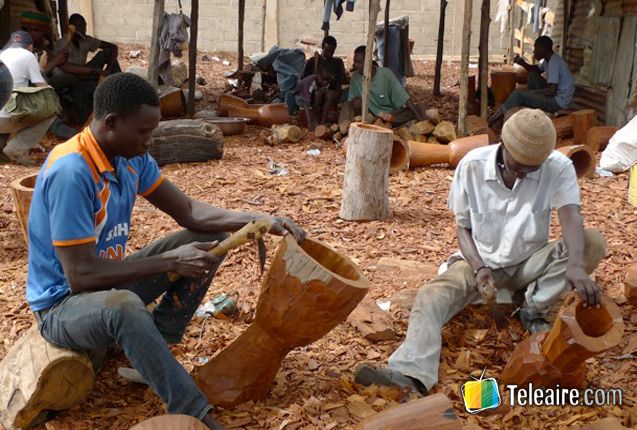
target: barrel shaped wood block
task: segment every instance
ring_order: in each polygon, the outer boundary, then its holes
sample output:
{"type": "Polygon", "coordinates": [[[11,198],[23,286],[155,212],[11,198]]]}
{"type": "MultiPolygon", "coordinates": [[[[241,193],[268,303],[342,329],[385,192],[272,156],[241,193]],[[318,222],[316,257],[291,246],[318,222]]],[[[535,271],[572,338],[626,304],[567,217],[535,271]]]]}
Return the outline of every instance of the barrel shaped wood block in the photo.
{"type": "Polygon", "coordinates": [[[130,430],[208,430],[208,427],[199,420],[193,417],[186,415],[181,415],[178,414],[174,415],[163,415],[151,418],[141,422],[132,427],[130,430]]]}
{"type": "Polygon", "coordinates": [[[95,379],[91,362],[85,354],[57,347],[44,340],[35,325],[28,330],[8,352],[0,363],[0,423],[7,428],[28,428],[44,410],[65,410],[85,399],[92,390],[95,379]]]}
{"type": "Polygon", "coordinates": [[[416,141],[407,141],[410,149],[410,161],[409,166],[412,168],[432,165],[437,164],[445,164],[449,162],[449,149],[448,145],[424,143],[416,141]]]}
{"type": "Polygon", "coordinates": [[[284,103],[277,103],[275,104],[268,104],[260,106],[258,109],[259,116],[258,121],[258,125],[265,127],[270,127],[276,124],[283,124],[290,123],[290,118],[287,105],[284,103]]]}
{"type": "Polygon", "coordinates": [[[574,144],[586,144],[586,139],[588,131],[593,127],[596,126],[596,112],[592,109],[582,109],[574,112],[570,114],[573,128],[573,140],[574,144]]]}
{"type": "Polygon", "coordinates": [[[266,397],[283,359],[290,350],[311,344],[325,335],[337,325],[344,321],[366,294],[371,285],[363,273],[350,259],[320,242],[308,238],[299,246],[290,234],[281,240],[278,249],[262,285],[254,321],[244,333],[200,369],[195,379],[197,383],[213,405],[228,407],[250,400],[258,400],[266,397]]]}
{"type": "Polygon", "coordinates": [[[347,140],[348,145],[343,187],[342,201],[339,215],[342,220],[378,220],[386,218],[389,214],[388,183],[389,167],[391,159],[393,143],[393,131],[373,125],[359,123],[352,123],[347,140]]]}
{"type": "Polygon", "coordinates": [[[637,265],[633,265],[628,271],[625,279],[624,292],[625,297],[630,304],[637,307],[637,265]]]}
{"type": "Polygon", "coordinates": [[[530,383],[538,387],[554,387],[558,384],[563,387],[574,388],[583,388],[585,380],[585,365],[581,365],[575,369],[565,373],[563,372],[546,359],[542,352],[542,346],[548,336],[548,332],[544,332],[531,335],[519,343],[514,350],[501,375],[502,384],[512,384],[525,386],[530,383]]]}
{"type": "Polygon", "coordinates": [[[37,178],[37,174],[16,179],[11,184],[11,191],[14,204],[14,209],[20,225],[22,234],[25,242],[28,246],[28,218],[30,206],[35,185],[37,178]]]}
{"type": "Polygon", "coordinates": [[[580,178],[592,174],[595,166],[595,157],[590,148],[584,145],[570,145],[556,149],[565,155],[570,158],[573,163],[578,178],[580,178]]]}
{"type": "Polygon", "coordinates": [[[411,430],[461,430],[463,427],[461,422],[456,415],[452,403],[448,397],[441,393],[436,393],[401,405],[390,408],[368,418],[357,426],[355,430],[386,430],[390,429],[411,430]]]}
{"type": "Polygon", "coordinates": [[[610,139],[619,129],[619,127],[613,126],[597,126],[589,129],[586,136],[586,144],[594,154],[605,149],[610,139]]]}
{"type": "Polygon", "coordinates": [[[454,168],[458,165],[462,158],[470,151],[477,148],[489,145],[490,139],[487,134],[482,134],[480,135],[470,136],[458,139],[455,140],[448,145],[449,149],[449,165],[454,168]]]}
{"type": "Polygon", "coordinates": [[[516,75],[514,71],[508,70],[495,70],[490,73],[491,83],[491,87],[496,104],[500,104],[504,102],[515,89],[516,83],[516,75]]]}
{"type": "Polygon", "coordinates": [[[567,297],[557,316],[552,329],[549,333],[542,347],[543,355],[555,366],[565,373],[574,371],[588,359],[617,345],[621,341],[624,330],[624,325],[621,312],[617,305],[606,296],[602,296],[601,308],[584,307],[578,295],[572,292],[567,297]]]}
{"type": "Polygon", "coordinates": [[[229,107],[232,106],[246,108],[248,108],[248,104],[245,100],[238,97],[226,94],[221,94],[218,100],[217,110],[218,115],[224,117],[229,115],[229,107]]]}
{"type": "Polygon", "coordinates": [[[394,135],[393,139],[392,148],[389,171],[390,174],[395,174],[401,171],[408,170],[409,166],[409,162],[410,156],[409,147],[406,142],[402,140],[398,135],[394,135]]]}

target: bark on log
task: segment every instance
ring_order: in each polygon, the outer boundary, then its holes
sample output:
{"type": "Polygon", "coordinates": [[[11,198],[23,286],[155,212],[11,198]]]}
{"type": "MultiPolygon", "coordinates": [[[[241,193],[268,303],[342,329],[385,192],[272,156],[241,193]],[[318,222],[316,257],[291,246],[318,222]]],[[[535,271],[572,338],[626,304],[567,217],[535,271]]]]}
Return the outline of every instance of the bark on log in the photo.
{"type": "Polygon", "coordinates": [[[573,142],[578,145],[586,143],[586,137],[589,130],[596,125],[596,112],[592,109],[584,109],[571,113],[571,117],[573,130],[573,142]]]}
{"type": "Polygon", "coordinates": [[[592,128],[587,132],[586,139],[586,146],[588,146],[595,155],[598,152],[603,151],[607,146],[610,139],[619,129],[619,127],[613,126],[597,126],[592,128]]]}
{"type": "Polygon", "coordinates": [[[223,407],[228,407],[250,400],[259,400],[265,398],[274,380],[282,360],[291,349],[309,345],[322,337],[344,320],[365,296],[370,286],[364,274],[350,259],[318,241],[308,238],[300,246],[291,235],[281,238],[278,249],[262,285],[254,321],[243,334],[201,368],[195,379],[198,385],[207,396],[211,404],[223,407]]]}
{"type": "Polygon", "coordinates": [[[575,168],[578,179],[579,178],[589,175],[593,172],[595,165],[595,157],[590,148],[584,145],[570,145],[556,149],[571,159],[575,168]]]}
{"type": "Polygon", "coordinates": [[[26,428],[37,421],[42,411],[49,410],[62,410],[67,409],[84,400],[92,390],[94,382],[93,366],[85,354],[57,347],[45,341],[38,331],[37,326],[32,326],[7,353],[0,363],[0,423],[7,428],[26,428]]]}
{"type": "Polygon", "coordinates": [[[637,306],[637,265],[632,265],[634,266],[630,267],[626,275],[624,286],[624,295],[628,302],[634,306],[637,306]]]}
{"type": "Polygon", "coordinates": [[[272,126],[272,135],[270,141],[273,144],[277,144],[289,142],[296,143],[300,141],[302,137],[302,132],[298,127],[293,125],[286,124],[284,125],[276,125],[272,126]]]}
{"type": "Polygon", "coordinates": [[[347,322],[361,334],[366,339],[373,342],[381,342],[395,339],[397,334],[393,327],[393,321],[391,315],[387,312],[378,307],[374,300],[370,298],[365,298],[352,312],[347,318],[347,322]]]}
{"type": "Polygon", "coordinates": [[[193,417],[186,415],[163,415],[154,417],[141,422],[132,427],[130,430],[208,430],[208,427],[199,420],[193,417]]]}
{"type": "Polygon", "coordinates": [[[357,426],[355,430],[383,430],[388,429],[413,430],[425,430],[429,429],[444,430],[460,430],[463,428],[460,421],[454,411],[453,403],[443,393],[437,393],[405,404],[390,408],[367,419],[357,426]]]}
{"type": "Polygon", "coordinates": [[[37,178],[37,174],[16,179],[11,184],[11,190],[16,216],[18,219],[25,245],[28,247],[28,216],[33,192],[37,178]]]}
{"type": "Polygon", "coordinates": [[[172,163],[183,163],[207,161],[214,159],[221,159],[223,155],[223,135],[219,127],[202,119],[192,120],[185,119],[181,120],[162,121],[157,129],[153,130],[153,144],[148,152],[154,157],[160,166],[172,163]]]}
{"type": "Polygon", "coordinates": [[[342,202],[340,210],[340,218],[347,220],[378,220],[386,218],[389,214],[388,181],[389,167],[393,144],[393,131],[375,126],[358,123],[351,126],[348,141],[348,146],[344,180],[342,202]]]}
{"type": "Polygon", "coordinates": [[[446,121],[442,121],[437,125],[432,134],[442,143],[449,143],[458,138],[454,125],[450,122],[446,121]]]}

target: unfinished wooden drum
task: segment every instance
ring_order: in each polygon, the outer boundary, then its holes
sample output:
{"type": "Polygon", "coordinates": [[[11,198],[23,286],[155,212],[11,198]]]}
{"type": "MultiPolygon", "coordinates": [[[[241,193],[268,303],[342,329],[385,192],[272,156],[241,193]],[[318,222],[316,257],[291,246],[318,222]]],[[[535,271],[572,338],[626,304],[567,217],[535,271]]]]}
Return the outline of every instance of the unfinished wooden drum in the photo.
{"type": "Polygon", "coordinates": [[[426,166],[437,164],[445,164],[449,162],[449,149],[447,145],[423,143],[415,141],[408,141],[410,152],[410,160],[409,164],[410,168],[426,166]]]}
{"type": "Polygon", "coordinates": [[[516,77],[515,72],[508,70],[495,70],[490,73],[491,81],[491,87],[496,104],[502,104],[515,89],[516,81],[516,77]]]}
{"type": "Polygon", "coordinates": [[[596,126],[589,129],[586,135],[586,144],[594,154],[605,149],[610,139],[620,128],[616,126],[596,126]]]}
{"type": "Polygon", "coordinates": [[[260,126],[267,127],[269,128],[273,125],[285,124],[290,122],[290,118],[288,110],[287,104],[283,103],[276,103],[274,104],[265,104],[258,108],[259,117],[258,122],[260,126]]]}
{"type": "Polygon", "coordinates": [[[574,144],[586,144],[586,137],[588,132],[591,128],[596,126],[596,111],[592,109],[582,109],[574,112],[570,114],[573,128],[573,140],[574,144]]]}
{"type": "Polygon", "coordinates": [[[242,118],[246,118],[249,120],[249,124],[259,124],[260,115],[257,107],[245,106],[247,107],[229,105],[227,109],[228,117],[242,118]]]}
{"type": "Polygon", "coordinates": [[[398,136],[394,134],[393,142],[392,151],[389,169],[389,174],[395,174],[402,171],[408,170],[409,166],[409,162],[410,156],[409,146],[398,136]]]}
{"type": "Polygon", "coordinates": [[[247,101],[238,97],[226,94],[221,94],[218,100],[217,109],[217,114],[222,117],[229,116],[229,110],[230,106],[245,108],[249,106],[247,101]]]}
{"type": "Polygon", "coordinates": [[[448,160],[450,166],[454,168],[457,167],[462,158],[470,151],[477,148],[489,145],[490,139],[488,134],[482,134],[480,135],[470,136],[458,139],[455,140],[448,145],[449,149],[448,160]]]}
{"type": "Polygon", "coordinates": [[[186,101],[183,92],[180,88],[162,85],[158,87],[158,92],[160,104],[160,109],[162,117],[176,117],[184,115],[186,111],[186,101]]]}
{"type": "Polygon", "coordinates": [[[592,173],[595,166],[595,157],[591,150],[586,145],[571,145],[558,148],[558,150],[571,159],[575,168],[578,179],[579,178],[586,176],[592,173]]]}
{"type": "Polygon", "coordinates": [[[254,321],[243,334],[201,368],[194,379],[213,405],[228,407],[250,400],[265,399],[283,359],[291,349],[312,344],[346,319],[368,291],[370,284],[362,272],[350,259],[322,243],[308,238],[300,245],[289,235],[281,240],[278,249],[262,285],[254,321]]]}
{"type": "Polygon", "coordinates": [[[163,415],[151,418],[141,422],[132,427],[130,430],[208,430],[208,427],[199,420],[193,417],[186,415],[174,414],[176,415],[163,415]]]}
{"type": "Polygon", "coordinates": [[[28,219],[30,206],[34,189],[38,175],[34,174],[14,180],[11,184],[11,189],[15,212],[20,225],[25,244],[28,244],[28,219]]]}

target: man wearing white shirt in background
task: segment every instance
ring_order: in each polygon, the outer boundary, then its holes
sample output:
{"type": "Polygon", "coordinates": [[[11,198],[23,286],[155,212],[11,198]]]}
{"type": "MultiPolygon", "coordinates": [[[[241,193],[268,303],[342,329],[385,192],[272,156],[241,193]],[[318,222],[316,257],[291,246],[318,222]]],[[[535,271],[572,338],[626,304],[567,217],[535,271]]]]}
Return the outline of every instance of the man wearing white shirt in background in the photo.
{"type": "MultiPolygon", "coordinates": [[[[0,52],[0,59],[8,68],[12,76],[14,89],[32,85],[38,87],[47,85],[46,81],[42,75],[37,59],[33,54],[33,40],[29,33],[22,31],[12,32],[7,48],[0,52]]],[[[28,156],[29,150],[38,144],[55,118],[54,115],[34,125],[27,117],[24,121],[15,122],[3,107],[0,111],[0,134],[13,134],[2,152],[11,160],[20,164],[29,165],[35,164],[28,156]]]]}
{"type": "Polygon", "coordinates": [[[464,157],[456,170],[450,192],[448,206],[455,214],[460,251],[450,258],[448,270],[421,288],[411,312],[406,339],[390,358],[387,368],[375,368],[365,364],[357,370],[355,380],[358,384],[394,386],[424,393],[431,389],[438,381],[442,326],[467,306],[479,298],[486,285],[509,289],[520,305],[519,316],[525,329],[533,334],[551,329],[545,318],[549,306],[570,287],[578,292],[587,306],[599,305],[601,291],[589,276],[605,255],[605,241],[597,230],[584,230],[580,209],[580,195],[575,171],[571,161],[555,150],[556,134],[551,121],[541,110],[523,109],[506,121],[502,131],[502,143],[473,150],[464,157]],[[558,212],[563,239],[548,242],[552,209],[558,212]]]}
{"type": "Polygon", "coordinates": [[[519,106],[540,109],[549,113],[569,109],[575,90],[575,81],[564,59],[553,51],[553,41],[547,36],[542,36],[535,40],[534,49],[534,58],[541,62],[537,65],[528,64],[523,58],[516,56],[514,62],[525,68],[528,72],[527,81],[527,90],[515,90],[492,116],[489,120],[490,126],[501,120],[509,109],[519,106]],[[541,76],[546,72],[546,79],[541,76]]]}

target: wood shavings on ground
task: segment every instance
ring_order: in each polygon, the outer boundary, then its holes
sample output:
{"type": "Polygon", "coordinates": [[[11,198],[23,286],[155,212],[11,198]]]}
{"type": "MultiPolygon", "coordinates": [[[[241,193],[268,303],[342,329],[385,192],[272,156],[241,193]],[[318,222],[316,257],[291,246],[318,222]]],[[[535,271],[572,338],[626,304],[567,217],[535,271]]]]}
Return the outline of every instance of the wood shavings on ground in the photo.
{"type": "MultiPolygon", "coordinates": [[[[313,237],[325,242],[356,261],[374,284],[369,294],[372,299],[393,300],[399,293],[408,302],[423,280],[403,280],[374,269],[382,256],[439,266],[457,247],[453,217],[445,208],[453,171],[445,168],[423,168],[390,177],[390,206],[393,214],[387,220],[353,224],[338,219],[344,168],[344,153],[330,142],[305,139],[298,143],[271,147],[264,142],[270,131],[249,126],[245,134],[226,138],[224,159],[214,162],[165,166],[163,173],[191,196],[225,208],[291,216],[313,237]],[[287,166],[287,176],[268,175],[268,158],[287,166]],[[311,148],[320,148],[320,156],[309,156],[304,152],[311,148]]],[[[581,425],[605,417],[618,417],[626,426],[637,425],[637,371],[636,354],[637,312],[622,299],[623,279],[627,265],[637,260],[637,212],[627,202],[627,174],[609,178],[582,179],[582,210],[586,226],[601,229],[608,243],[608,256],[594,274],[601,288],[621,306],[626,326],[625,338],[619,346],[588,361],[587,384],[596,388],[622,388],[624,406],[592,407],[504,407],[487,414],[471,415],[465,412],[459,387],[487,367],[487,376],[498,378],[517,341],[526,337],[519,324],[514,323],[502,334],[491,327],[489,312],[484,307],[470,307],[449,322],[442,331],[443,341],[439,383],[433,391],[447,394],[463,422],[485,428],[564,428],[581,425]]],[[[348,429],[367,416],[397,404],[404,397],[394,390],[361,389],[352,383],[353,372],[360,363],[369,362],[384,365],[405,336],[408,319],[408,305],[390,307],[398,339],[372,344],[346,322],[312,345],[292,351],[284,361],[267,400],[219,411],[220,420],[230,429],[348,429]]],[[[232,342],[249,325],[258,299],[260,282],[255,248],[246,246],[232,252],[226,259],[205,300],[220,293],[239,292],[242,312],[235,321],[195,318],[188,329],[183,343],[171,348],[175,356],[190,372],[232,342]]],[[[126,382],[117,375],[117,366],[129,365],[121,353],[110,360],[98,377],[94,391],[84,403],[61,413],[42,427],[48,430],[127,429],[139,421],[165,412],[160,399],[147,387],[126,382]]],[[[27,256],[9,192],[9,182],[38,169],[0,164],[0,315],[0,359],[34,321],[24,298],[27,256]]],[[[444,96],[432,100],[433,63],[415,62],[417,76],[407,81],[417,101],[427,98],[445,119],[454,120],[457,109],[457,65],[444,65],[444,96]]],[[[135,251],[177,229],[176,224],[141,198],[134,210],[129,252],[135,251]]],[[[216,61],[200,62],[201,74],[208,82],[200,109],[212,107],[218,90],[226,84],[221,74],[232,69],[216,61]]],[[[267,237],[268,257],[272,259],[278,238],[267,237]]],[[[559,235],[559,225],[553,220],[552,237],[559,235]]],[[[141,55],[130,63],[148,58],[144,49],[141,55]]]]}

